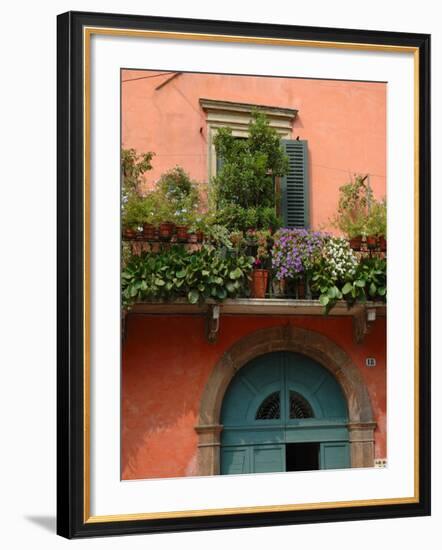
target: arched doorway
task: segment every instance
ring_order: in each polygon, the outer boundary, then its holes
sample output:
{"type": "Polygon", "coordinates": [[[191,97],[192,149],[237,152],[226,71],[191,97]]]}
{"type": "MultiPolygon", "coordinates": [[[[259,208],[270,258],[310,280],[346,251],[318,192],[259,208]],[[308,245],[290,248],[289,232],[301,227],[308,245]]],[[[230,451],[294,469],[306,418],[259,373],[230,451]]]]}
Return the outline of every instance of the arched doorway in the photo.
{"type": "Polygon", "coordinates": [[[219,359],[209,376],[200,401],[200,411],[196,426],[198,454],[197,461],[197,471],[199,476],[220,474],[220,452],[223,427],[221,420],[221,411],[227,389],[238,372],[256,358],[271,352],[284,351],[299,353],[314,360],[331,374],[342,389],[348,409],[348,425],[350,453],[350,464],[352,468],[374,467],[374,432],[376,425],[367,388],[360,372],[345,351],[334,342],[320,333],[302,328],[285,325],[256,330],[235,342],[219,359]]]}
{"type": "Polygon", "coordinates": [[[257,357],[244,366],[233,378],[224,396],[221,413],[221,422],[223,429],[221,436],[221,474],[237,474],[341,468],[348,468],[350,464],[347,403],[339,384],[329,371],[312,359],[301,354],[290,352],[274,352],[257,357]]]}

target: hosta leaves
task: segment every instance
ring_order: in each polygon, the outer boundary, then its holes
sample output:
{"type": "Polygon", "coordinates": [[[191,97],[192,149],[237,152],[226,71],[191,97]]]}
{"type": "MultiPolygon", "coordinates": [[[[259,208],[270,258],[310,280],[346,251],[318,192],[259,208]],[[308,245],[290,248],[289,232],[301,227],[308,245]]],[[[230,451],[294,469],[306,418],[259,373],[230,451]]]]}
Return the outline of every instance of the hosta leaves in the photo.
{"type": "Polygon", "coordinates": [[[239,267],[235,269],[231,271],[230,271],[229,275],[231,279],[239,279],[242,275],[242,271],[239,267]]]}
{"type": "Polygon", "coordinates": [[[342,294],[346,295],[347,294],[351,292],[353,288],[353,285],[349,282],[348,282],[343,286],[342,290],[342,294]]]}
{"type": "Polygon", "coordinates": [[[199,292],[196,290],[190,290],[187,296],[190,303],[193,304],[197,303],[199,299],[199,292]]]}

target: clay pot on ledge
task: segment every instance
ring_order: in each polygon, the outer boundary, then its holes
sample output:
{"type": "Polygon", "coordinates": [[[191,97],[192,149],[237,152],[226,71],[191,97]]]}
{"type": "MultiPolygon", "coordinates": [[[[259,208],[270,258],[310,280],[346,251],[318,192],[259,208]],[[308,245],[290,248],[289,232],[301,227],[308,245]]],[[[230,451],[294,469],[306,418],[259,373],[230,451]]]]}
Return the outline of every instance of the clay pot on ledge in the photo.
{"type": "Polygon", "coordinates": [[[361,249],[362,243],[362,236],[356,236],[349,239],[350,248],[351,247],[353,251],[358,251],[361,249]]]}
{"type": "Polygon", "coordinates": [[[177,239],[178,241],[183,243],[187,242],[189,237],[188,230],[188,226],[182,225],[176,227],[176,231],[177,239]]]}
{"type": "Polygon", "coordinates": [[[192,233],[188,233],[188,242],[192,244],[196,244],[198,241],[197,233],[195,232],[190,232],[192,233]]]}
{"type": "Polygon", "coordinates": [[[272,289],[274,297],[279,298],[281,298],[285,296],[286,292],[286,280],[284,279],[280,279],[274,278],[272,281],[272,289]]]}
{"type": "Polygon", "coordinates": [[[296,284],[296,298],[302,300],[306,298],[306,288],[305,281],[303,280],[298,280],[296,284]]]}
{"type": "Polygon", "coordinates": [[[377,248],[377,237],[373,235],[371,235],[366,237],[366,245],[368,250],[373,250],[377,248]]]}
{"type": "Polygon", "coordinates": [[[143,236],[148,240],[155,240],[156,233],[154,224],[143,223],[143,236]]]}
{"type": "Polygon", "coordinates": [[[134,239],[137,237],[137,233],[136,229],[128,227],[124,227],[126,228],[123,228],[123,237],[126,239],[134,239]]]}
{"type": "Polygon", "coordinates": [[[254,269],[252,272],[252,278],[250,283],[251,297],[254,298],[265,298],[268,282],[269,270],[265,269],[254,269]]]}
{"type": "Polygon", "coordinates": [[[387,242],[385,236],[379,236],[378,240],[379,244],[380,251],[382,252],[386,252],[387,248],[387,242]]]}
{"type": "Polygon", "coordinates": [[[165,241],[170,241],[174,233],[175,225],[171,222],[164,222],[160,224],[159,229],[159,236],[160,240],[165,241]]]}

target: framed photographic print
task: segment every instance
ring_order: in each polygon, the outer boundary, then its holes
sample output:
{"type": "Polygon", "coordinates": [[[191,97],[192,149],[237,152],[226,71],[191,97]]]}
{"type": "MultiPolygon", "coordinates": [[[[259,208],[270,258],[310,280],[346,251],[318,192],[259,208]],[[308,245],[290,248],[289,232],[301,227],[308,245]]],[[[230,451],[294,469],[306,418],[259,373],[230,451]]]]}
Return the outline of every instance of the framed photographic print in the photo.
{"type": "Polygon", "coordinates": [[[430,35],[90,13],[70,12],[58,16],[58,533],[66,538],[426,515],[430,514],[430,35]]]}

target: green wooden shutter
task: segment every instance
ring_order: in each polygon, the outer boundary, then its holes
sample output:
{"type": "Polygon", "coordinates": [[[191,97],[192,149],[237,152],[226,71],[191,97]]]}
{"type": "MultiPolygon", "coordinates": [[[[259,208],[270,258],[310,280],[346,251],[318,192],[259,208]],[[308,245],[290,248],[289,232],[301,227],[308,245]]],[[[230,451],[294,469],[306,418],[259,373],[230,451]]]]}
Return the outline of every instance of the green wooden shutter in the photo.
{"type": "Polygon", "coordinates": [[[282,140],[282,145],[285,152],[289,159],[290,166],[288,174],[281,179],[281,212],[285,227],[294,227],[300,228],[309,226],[309,196],[308,173],[308,152],[306,140],[282,140]]]}

